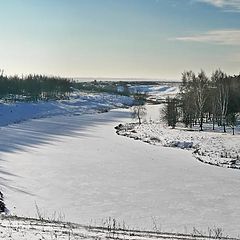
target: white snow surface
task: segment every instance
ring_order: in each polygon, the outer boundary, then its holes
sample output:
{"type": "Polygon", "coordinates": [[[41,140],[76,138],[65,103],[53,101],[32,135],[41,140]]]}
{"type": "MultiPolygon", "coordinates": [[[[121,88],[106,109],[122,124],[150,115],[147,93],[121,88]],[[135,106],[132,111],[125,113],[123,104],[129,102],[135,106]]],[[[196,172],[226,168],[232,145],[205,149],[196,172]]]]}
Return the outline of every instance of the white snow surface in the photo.
{"type": "MultiPolygon", "coordinates": [[[[51,240],[55,239],[60,240],[68,240],[72,239],[76,240],[85,239],[90,239],[88,240],[97,239],[99,240],[104,239],[109,239],[142,240],[151,240],[155,239],[174,240],[184,239],[187,240],[212,240],[216,239],[216,235],[213,231],[210,236],[209,233],[200,233],[196,235],[198,233],[188,234],[170,233],[155,231],[139,231],[119,228],[118,222],[115,226],[112,221],[111,224],[107,226],[103,227],[87,226],[77,224],[62,222],[31,219],[15,217],[9,217],[1,216],[0,233],[0,238],[7,240],[51,240]]],[[[236,240],[238,239],[223,238],[226,240],[236,240]]]]}
{"type": "Polygon", "coordinates": [[[118,108],[122,107],[131,106],[133,102],[132,98],[124,96],[108,94],[104,93],[95,94],[75,92],[70,95],[70,100],[66,100],[52,101],[47,102],[43,101],[39,102],[27,102],[4,103],[0,103],[0,126],[4,126],[9,124],[18,123],[29,119],[38,118],[49,117],[59,115],[76,115],[86,113],[94,113],[108,110],[114,108],[118,108]]]}
{"type": "Polygon", "coordinates": [[[170,85],[152,85],[146,84],[148,85],[138,85],[130,86],[129,88],[130,92],[135,92],[148,93],[152,95],[156,95],[171,94],[175,94],[179,91],[178,87],[170,85]]]}
{"type": "Polygon", "coordinates": [[[129,111],[122,109],[99,114],[89,114],[81,115],[75,114],[30,120],[17,124],[1,127],[0,150],[1,167],[0,172],[2,191],[5,196],[6,204],[12,214],[16,214],[20,216],[36,216],[36,204],[43,217],[64,216],[64,220],[86,224],[101,223],[108,217],[116,218],[120,222],[124,221],[131,227],[145,229],[151,229],[157,224],[158,229],[166,231],[191,232],[193,227],[204,230],[215,226],[223,228],[228,235],[237,236],[240,232],[239,228],[240,216],[240,190],[239,186],[240,172],[230,169],[219,168],[201,163],[195,159],[190,151],[182,151],[181,149],[160,147],[118,136],[113,128],[120,123],[125,123],[131,121],[129,111]]]}
{"type": "Polygon", "coordinates": [[[168,96],[172,97],[176,96],[177,93],[179,93],[179,85],[174,85],[176,86],[170,85],[152,85],[148,84],[146,85],[138,85],[130,86],[129,88],[130,92],[134,93],[138,92],[142,93],[146,93],[148,95],[148,99],[156,101],[157,100],[162,100],[166,98],[168,96]]]}
{"type": "Polygon", "coordinates": [[[136,123],[126,124],[119,129],[118,134],[146,142],[152,144],[167,147],[174,147],[184,149],[193,150],[193,153],[196,158],[203,162],[219,166],[226,167],[236,168],[240,169],[240,134],[237,128],[234,136],[230,133],[226,133],[202,131],[193,130],[181,128],[173,129],[166,127],[162,122],[154,123],[146,122],[140,125],[136,123]]]}

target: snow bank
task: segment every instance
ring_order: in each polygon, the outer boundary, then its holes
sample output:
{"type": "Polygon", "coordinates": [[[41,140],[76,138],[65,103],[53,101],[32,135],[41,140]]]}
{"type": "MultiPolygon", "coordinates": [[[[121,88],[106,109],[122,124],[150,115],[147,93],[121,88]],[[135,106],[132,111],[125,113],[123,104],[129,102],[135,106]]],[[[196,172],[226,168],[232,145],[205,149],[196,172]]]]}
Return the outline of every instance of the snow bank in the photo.
{"type": "Polygon", "coordinates": [[[173,233],[169,233],[157,231],[140,231],[127,229],[122,227],[122,225],[119,226],[117,222],[113,219],[110,225],[103,227],[89,226],[85,226],[77,224],[63,222],[42,220],[22,218],[16,217],[5,217],[1,216],[0,235],[0,239],[19,240],[24,240],[28,239],[35,240],[42,240],[40,239],[49,240],[57,239],[60,240],[68,240],[72,239],[76,240],[85,239],[99,239],[97,240],[106,239],[114,239],[137,240],[151,240],[155,239],[172,240],[177,240],[181,239],[190,240],[211,240],[218,239],[222,238],[226,240],[238,240],[236,239],[227,238],[222,236],[222,232],[214,232],[214,230],[207,235],[203,235],[200,233],[187,234],[173,233]]]}
{"type": "Polygon", "coordinates": [[[174,147],[184,149],[189,149],[193,150],[193,155],[200,161],[214,165],[231,168],[235,168],[240,169],[240,135],[238,134],[234,136],[217,132],[209,132],[191,131],[184,129],[171,129],[166,127],[161,123],[144,123],[140,125],[132,123],[132,124],[121,125],[116,128],[119,135],[126,136],[132,138],[136,140],[141,140],[148,143],[168,147],[174,147]]]}
{"type": "Polygon", "coordinates": [[[127,106],[131,106],[133,102],[132,98],[124,96],[107,94],[83,94],[75,93],[71,95],[70,100],[66,100],[43,102],[39,102],[35,103],[29,102],[30,103],[18,102],[10,104],[4,103],[0,103],[0,126],[3,126],[14,123],[18,123],[30,119],[47,117],[59,115],[64,115],[68,114],[73,115],[77,114],[90,113],[102,112],[107,111],[114,108],[118,108],[127,106]]]}

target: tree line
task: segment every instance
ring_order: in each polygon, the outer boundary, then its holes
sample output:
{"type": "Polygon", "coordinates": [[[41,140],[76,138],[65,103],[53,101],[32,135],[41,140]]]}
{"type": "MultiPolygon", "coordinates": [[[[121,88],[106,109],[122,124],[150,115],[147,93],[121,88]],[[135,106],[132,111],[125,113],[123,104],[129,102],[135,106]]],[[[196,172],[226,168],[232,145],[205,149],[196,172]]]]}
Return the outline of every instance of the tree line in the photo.
{"type": "Polygon", "coordinates": [[[221,70],[215,70],[209,78],[203,70],[196,74],[192,71],[187,71],[182,74],[182,82],[180,88],[180,93],[174,98],[167,98],[165,107],[163,109],[163,118],[168,124],[174,128],[178,122],[184,123],[186,127],[192,128],[195,125],[199,125],[200,130],[203,131],[204,123],[211,123],[213,131],[216,125],[218,126],[222,126],[224,132],[226,132],[226,126],[231,126],[234,135],[234,130],[237,123],[237,119],[240,112],[240,75],[229,76],[221,70]]]}
{"type": "Polygon", "coordinates": [[[103,93],[101,92],[112,94],[122,95],[126,96],[130,96],[131,94],[128,87],[128,82],[116,81],[117,82],[111,81],[101,81],[93,80],[95,81],[87,82],[73,82],[73,87],[77,89],[83,91],[88,92],[103,93]]]}
{"type": "Polygon", "coordinates": [[[55,77],[51,77],[43,75],[33,75],[31,74],[24,77],[20,77],[16,75],[14,76],[7,76],[3,75],[3,71],[0,71],[0,98],[4,101],[31,101],[46,100],[59,99],[63,99],[67,98],[72,90],[71,88],[72,84],[70,80],[65,78],[55,77]]]}
{"type": "Polygon", "coordinates": [[[112,94],[117,94],[121,95],[130,96],[131,94],[129,91],[127,82],[96,81],[88,82],[80,82],[72,80],[72,79],[53,76],[49,76],[38,74],[31,74],[24,76],[19,77],[18,75],[10,76],[4,75],[4,71],[0,69],[0,99],[5,102],[26,101],[37,101],[41,100],[46,101],[51,100],[68,99],[72,91],[78,90],[82,92],[107,93],[112,94]]]}

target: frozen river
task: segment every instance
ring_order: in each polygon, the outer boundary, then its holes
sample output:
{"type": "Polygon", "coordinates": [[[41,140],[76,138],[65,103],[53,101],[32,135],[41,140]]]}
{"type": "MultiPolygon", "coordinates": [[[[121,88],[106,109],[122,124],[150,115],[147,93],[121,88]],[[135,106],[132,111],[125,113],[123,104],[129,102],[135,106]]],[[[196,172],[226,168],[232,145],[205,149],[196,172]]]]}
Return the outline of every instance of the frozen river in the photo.
{"type": "Polygon", "coordinates": [[[170,231],[191,232],[193,227],[205,230],[212,226],[222,227],[226,233],[237,235],[240,231],[239,225],[240,219],[240,187],[240,171],[215,167],[202,164],[192,157],[191,152],[176,149],[156,147],[142,142],[118,136],[113,127],[122,122],[130,121],[128,110],[115,110],[108,113],[70,116],[59,116],[48,118],[32,120],[2,128],[0,137],[1,183],[7,206],[13,214],[28,216],[36,216],[36,203],[43,217],[64,217],[64,220],[87,224],[95,222],[99,224],[109,216],[125,222],[131,227],[147,229],[152,229],[155,221],[159,230],[170,231]]]}

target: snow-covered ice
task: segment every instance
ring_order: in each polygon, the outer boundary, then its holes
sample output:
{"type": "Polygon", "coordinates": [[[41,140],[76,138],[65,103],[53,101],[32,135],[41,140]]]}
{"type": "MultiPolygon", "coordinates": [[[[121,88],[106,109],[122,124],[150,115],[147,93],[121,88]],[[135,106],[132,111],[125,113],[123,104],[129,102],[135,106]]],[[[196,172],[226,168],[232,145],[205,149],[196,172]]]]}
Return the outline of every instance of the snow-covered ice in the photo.
{"type": "Polygon", "coordinates": [[[172,148],[165,148],[118,136],[113,128],[120,123],[125,123],[131,121],[128,110],[114,110],[107,113],[96,114],[57,116],[31,120],[1,128],[0,149],[2,190],[5,196],[7,206],[12,213],[22,216],[36,216],[35,203],[44,217],[50,217],[54,214],[60,216],[65,216],[65,220],[87,224],[100,223],[109,216],[116,218],[120,222],[124,221],[131,227],[149,229],[153,228],[153,218],[159,229],[166,231],[191,232],[193,227],[204,230],[212,226],[222,227],[226,233],[235,236],[239,235],[240,209],[239,201],[240,197],[239,181],[240,177],[239,171],[211,166],[196,161],[191,152],[172,148]]]}

